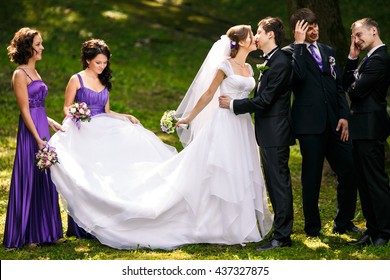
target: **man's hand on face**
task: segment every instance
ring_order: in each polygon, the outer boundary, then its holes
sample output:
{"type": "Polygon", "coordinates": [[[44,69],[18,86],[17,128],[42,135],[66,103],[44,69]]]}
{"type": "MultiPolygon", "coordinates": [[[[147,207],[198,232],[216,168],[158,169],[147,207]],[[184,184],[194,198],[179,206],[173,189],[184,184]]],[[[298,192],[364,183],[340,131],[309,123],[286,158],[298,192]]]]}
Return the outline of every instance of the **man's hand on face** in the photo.
{"type": "Polygon", "coordinates": [[[295,44],[302,44],[305,42],[306,34],[306,33],[308,29],[308,22],[307,22],[304,20],[299,20],[296,24],[295,28],[294,33],[295,44]]]}

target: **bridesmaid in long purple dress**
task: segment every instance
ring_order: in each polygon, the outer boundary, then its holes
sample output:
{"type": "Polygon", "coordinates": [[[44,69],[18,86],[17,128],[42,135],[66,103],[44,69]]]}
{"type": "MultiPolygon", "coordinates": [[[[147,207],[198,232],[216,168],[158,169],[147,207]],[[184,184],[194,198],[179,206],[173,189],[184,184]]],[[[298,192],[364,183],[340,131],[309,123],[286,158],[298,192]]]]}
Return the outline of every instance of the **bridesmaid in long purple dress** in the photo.
{"type": "Polygon", "coordinates": [[[58,123],[47,117],[44,105],[44,101],[48,93],[48,89],[42,80],[35,68],[36,61],[41,60],[43,48],[40,32],[26,27],[16,32],[7,50],[11,61],[19,65],[14,72],[12,79],[13,88],[20,111],[16,151],[10,187],[3,244],[9,248],[20,248],[28,244],[49,243],[54,242],[63,237],[62,225],[58,200],[58,194],[50,176],[50,171],[42,172],[35,164],[35,153],[47,143],[42,138],[50,139],[49,126],[55,131],[62,129],[58,123]]]}

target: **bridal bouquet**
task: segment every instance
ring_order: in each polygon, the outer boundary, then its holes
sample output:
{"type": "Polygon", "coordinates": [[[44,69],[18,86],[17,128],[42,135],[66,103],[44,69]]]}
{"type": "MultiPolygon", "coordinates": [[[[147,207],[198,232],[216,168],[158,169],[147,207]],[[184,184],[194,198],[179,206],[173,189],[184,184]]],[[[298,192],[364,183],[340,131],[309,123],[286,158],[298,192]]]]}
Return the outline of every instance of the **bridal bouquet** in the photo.
{"type": "Polygon", "coordinates": [[[37,153],[35,155],[35,162],[38,168],[42,171],[44,171],[49,168],[53,165],[57,163],[59,163],[57,154],[54,147],[53,147],[48,144],[46,144],[43,148],[39,149],[37,153]]]}
{"type": "Polygon", "coordinates": [[[84,102],[76,102],[69,107],[68,115],[67,117],[71,118],[78,128],[80,129],[81,125],[81,122],[85,122],[88,121],[88,123],[91,119],[91,112],[86,103],[84,102]]]}
{"type": "Polygon", "coordinates": [[[162,131],[168,134],[170,134],[174,132],[175,130],[175,126],[177,122],[177,119],[175,115],[176,112],[173,110],[168,110],[166,111],[165,111],[160,121],[160,124],[162,131]]]}
{"type": "MultiPolygon", "coordinates": [[[[178,119],[175,114],[176,114],[176,111],[174,110],[169,110],[165,111],[160,121],[160,124],[162,131],[168,134],[175,132],[175,126],[178,120],[178,119]]],[[[180,127],[184,128],[188,128],[188,124],[181,124],[180,127]]]]}

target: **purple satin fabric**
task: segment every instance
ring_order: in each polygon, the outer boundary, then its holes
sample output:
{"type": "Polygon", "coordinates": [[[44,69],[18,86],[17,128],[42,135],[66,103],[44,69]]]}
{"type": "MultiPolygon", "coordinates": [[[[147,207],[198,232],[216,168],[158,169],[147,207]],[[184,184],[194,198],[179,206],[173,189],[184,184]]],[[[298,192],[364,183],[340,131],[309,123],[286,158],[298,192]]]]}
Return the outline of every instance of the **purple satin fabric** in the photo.
{"type": "MultiPolygon", "coordinates": [[[[75,102],[85,102],[88,106],[91,111],[91,117],[105,112],[105,106],[108,100],[108,91],[105,87],[100,93],[85,87],[82,78],[78,73],[78,78],[80,82],[81,87],[76,92],[75,102]]],[[[71,216],[68,216],[68,225],[66,234],[68,237],[73,236],[78,238],[87,239],[94,239],[95,237],[86,231],[82,228],[78,226],[71,216]]]]}
{"type": "Polygon", "coordinates": [[[84,102],[87,104],[91,111],[91,115],[94,116],[98,114],[105,113],[105,106],[108,100],[108,92],[107,88],[104,88],[101,92],[97,92],[84,86],[81,76],[78,73],[77,77],[78,76],[81,86],[77,91],[76,93],[75,102],[84,102]]]}
{"type": "MultiPolygon", "coordinates": [[[[58,200],[58,194],[54,185],[50,177],[50,171],[44,172],[39,170],[35,164],[35,154],[38,150],[38,145],[20,115],[18,129],[16,150],[12,175],[11,180],[5,226],[3,245],[9,248],[20,248],[27,244],[36,243],[48,243],[53,242],[63,237],[62,225],[58,200]]],[[[50,136],[46,112],[44,106],[44,100],[47,96],[48,90],[45,84],[39,80],[35,80],[30,83],[28,87],[28,92],[31,116],[37,130],[41,138],[45,137],[49,140],[50,136]]]]}
{"type": "Polygon", "coordinates": [[[311,54],[321,70],[322,72],[323,68],[323,65],[321,57],[316,53],[314,49],[316,47],[312,44],[310,45],[309,46],[309,47],[311,54]]]}

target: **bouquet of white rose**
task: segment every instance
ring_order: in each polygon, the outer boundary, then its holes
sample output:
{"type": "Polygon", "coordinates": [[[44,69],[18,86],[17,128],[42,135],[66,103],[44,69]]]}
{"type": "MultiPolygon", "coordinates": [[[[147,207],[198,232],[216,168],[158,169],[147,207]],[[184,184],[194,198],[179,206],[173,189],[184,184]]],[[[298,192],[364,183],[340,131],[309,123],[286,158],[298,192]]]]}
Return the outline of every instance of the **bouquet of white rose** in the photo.
{"type": "MultiPolygon", "coordinates": [[[[176,114],[176,111],[174,110],[169,110],[165,111],[160,121],[160,124],[162,131],[168,134],[175,132],[175,127],[178,120],[178,119],[175,114],[176,114]]],[[[188,128],[189,125],[187,124],[180,124],[182,125],[178,125],[182,128],[188,128]]]]}
{"type": "Polygon", "coordinates": [[[57,163],[59,163],[58,156],[55,150],[56,149],[48,144],[47,145],[40,149],[38,151],[35,155],[35,162],[37,166],[40,170],[44,171],[49,168],[53,165],[57,163]]]}
{"type": "Polygon", "coordinates": [[[91,119],[91,112],[86,103],[84,102],[76,102],[69,107],[68,115],[67,117],[71,118],[78,128],[80,129],[81,125],[81,122],[85,122],[88,121],[88,123],[91,119]]]}

